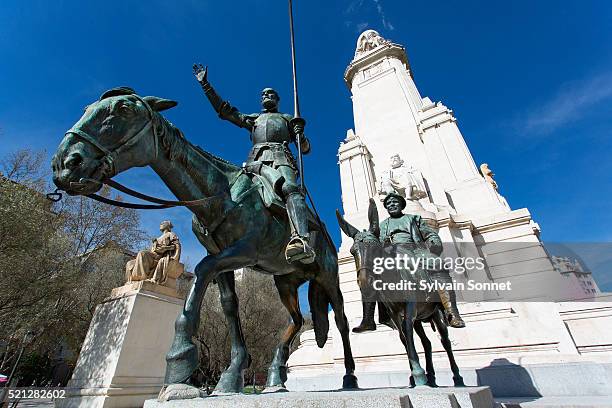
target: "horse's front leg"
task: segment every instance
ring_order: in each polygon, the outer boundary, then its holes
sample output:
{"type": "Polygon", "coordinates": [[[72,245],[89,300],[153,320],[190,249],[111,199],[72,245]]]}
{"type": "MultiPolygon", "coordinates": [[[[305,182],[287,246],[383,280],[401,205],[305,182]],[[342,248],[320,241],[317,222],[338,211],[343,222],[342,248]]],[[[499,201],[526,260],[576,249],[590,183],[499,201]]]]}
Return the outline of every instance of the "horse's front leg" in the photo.
{"type": "Polygon", "coordinates": [[[420,365],[418,354],[415,347],[414,340],[414,321],[416,317],[416,302],[406,302],[403,322],[402,327],[406,341],[406,346],[408,357],[410,364],[412,377],[416,386],[419,386],[427,384],[427,378],[424,371],[420,365]]]}
{"type": "Polygon", "coordinates": [[[441,341],[444,348],[447,354],[452,372],[453,372],[453,376],[454,386],[461,387],[465,386],[462,376],[460,374],[459,369],[455,361],[451,342],[449,336],[446,318],[441,308],[439,307],[436,312],[433,316],[433,321],[440,335],[441,341]]]}
{"type": "Polygon", "coordinates": [[[216,278],[219,288],[221,305],[229,328],[231,347],[231,361],[229,366],[222,374],[214,392],[216,394],[236,393],[241,391],[244,385],[243,371],[250,365],[250,356],[247,352],[246,346],[240,320],[238,299],[235,289],[235,277],[233,272],[222,273],[216,278]]]}
{"type": "MultiPolygon", "coordinates": [[[[195,268],[195,278],[187,297],[182,311],[175,322],[175,335],[172,346],[166,356],[167,365],[165,380],[165,384],[188,384],[191,376],[198,366],[198,352],[192,338],[197,331],[200,321],[200,309],[207,287],[220,273],[229,271],[253,264],[255,253],[252,241],[244,238],[215,255],[206,256],[195,268]]],[[[184,391],[184,387],[169,387],[162,389],[159,398],[163,400],[176,399],[186,396],[195,397],[194,393],[184,391]]]]}

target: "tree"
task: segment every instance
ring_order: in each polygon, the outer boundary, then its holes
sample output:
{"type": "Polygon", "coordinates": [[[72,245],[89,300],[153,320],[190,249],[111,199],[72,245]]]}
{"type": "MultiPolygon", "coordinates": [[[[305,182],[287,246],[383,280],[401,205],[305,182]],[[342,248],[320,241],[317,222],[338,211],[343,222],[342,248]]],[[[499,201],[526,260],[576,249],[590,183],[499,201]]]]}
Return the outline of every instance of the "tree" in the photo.
{"type": "MultiPolygon", "coordinates": [[[[281,302],[277,293],[272,276],[246,270],[241,273],[236,273],[236,289],[239,302],[240,316],[247,349],[252,358],[251,366],[246,373],[247,379],[252,379],[255,373],[266,373],[274,352],[290,319],[289,314],[281,302]]],[[[200,328],[196,337],[196,343],[199,347],[200,365],[197,381],[209,389],[214,387],[222,372],[230,364],[230,341],[228,328],[221,307],[217,285],[210,285],[203,301],[200,328]]]]}
{"type": "MultiPolygon", "coordinates": [[[[145,237],[139,227],[138,213],[134,210],[108,206],[83,197],[67,197],[59,203],[53,204],[44,197],[46,172],[42,168],[44,153],[22,150],[10,155],[0,162],[5,176],[0,178],[0,293],[0,340],[8,344],[0,362],[0,372],[6,371],[12,364],[25,332],[31,330],[36,333],[31,344],[26,345],[31,353],[48,354],[61,343],[65,343],[74,350],[79,350],[95,308],[109,293],[111,288],[123,283],[124,257],[125,251],[134,251],[143,246],[145,237]]],[[[107,197],[112,194],[106,189],[100,193],[107,197]]]]}

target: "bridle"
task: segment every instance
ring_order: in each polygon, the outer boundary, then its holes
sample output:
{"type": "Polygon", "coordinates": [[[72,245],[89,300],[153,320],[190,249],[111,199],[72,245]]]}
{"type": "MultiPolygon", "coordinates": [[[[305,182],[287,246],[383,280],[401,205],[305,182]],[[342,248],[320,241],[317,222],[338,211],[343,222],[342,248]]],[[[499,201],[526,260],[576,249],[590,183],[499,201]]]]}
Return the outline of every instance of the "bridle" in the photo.
{"type": "MultiPolygon", "coordinates": [[[[140,139],[152,129],[155,146],[155,158],[157,158],[159,153],[159,138],[154,125],[155,113],[146,101],[136,94],[130,94],[142,103],[147,110],[148,116],[147,122],[139,131],[132,135],[121,138],[116,147],[111,150],[101,144],[91,135],[79,127],[73,127],[65,133],[68,135],[73,135],[99,149],[104,155],[100,160],[102,168],[103,177],[101,181],[83,178],[77,183],[72,181],[70,185],[81,185],[86,182],[90,183],[103,184],[129,195],[154,204],[141,204],[117,201],[94,193],[85,195],[88,197],[103,203],[125,208],[140,209],[161,209],[182,206],[195,206],[202,205],[214,198],[205,198],[196,200],[184,201],[166,200],[144,194],[131,189],[113,180],[112,177],[116,175],[116,169],[115,162],[121,151],[132,146],[140,141],[140,139]]],[[[55,191],[46,195],[48,199],[54,202],[59,202],[62,198],[62,194],[60,189],[56,189],[55,191]]]]}

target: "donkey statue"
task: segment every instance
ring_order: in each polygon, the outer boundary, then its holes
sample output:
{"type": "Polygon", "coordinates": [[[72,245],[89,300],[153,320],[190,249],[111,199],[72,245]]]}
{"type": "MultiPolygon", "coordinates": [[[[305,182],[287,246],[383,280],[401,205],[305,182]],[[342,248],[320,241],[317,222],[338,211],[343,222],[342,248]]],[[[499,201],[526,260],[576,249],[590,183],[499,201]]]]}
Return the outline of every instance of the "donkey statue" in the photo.
{"type": "Polygon", "coordinates": [[[442,344],[448,356],[455,386],[465,386],[454,358],[451,342],[449,337],[446,317],[442,303],[410,300],[399,301],[384,291],[376,292],[373,287],[374,280],[382,278],[374,272],[374,260],[384,256],[384,248],[379,239],[380,232],[378,212],[374,200],[370,199],[368,215],[369,221],[369,229],[360,231],[345,220],[337,210],[336,213],[339,224],[343,232],[354,240],[350,251],[354,258],[357,272],[357,280],[364,299],[373,301],[381,300],[388,312],[395,327],[399,332],[400,338],[406,349],[411,368],[411,385],[417,386],[424,385],[437,387],[432,357],[432,347],[423,327],[423,322],[429,322],[435,330],[439,332],[442,344]],[[421,368],[413,337],[413,329],[420,338],[425,352],[426,366],[426,372],[421,368]],[[376,294],[381,297],[376,300],[376,294]]]}

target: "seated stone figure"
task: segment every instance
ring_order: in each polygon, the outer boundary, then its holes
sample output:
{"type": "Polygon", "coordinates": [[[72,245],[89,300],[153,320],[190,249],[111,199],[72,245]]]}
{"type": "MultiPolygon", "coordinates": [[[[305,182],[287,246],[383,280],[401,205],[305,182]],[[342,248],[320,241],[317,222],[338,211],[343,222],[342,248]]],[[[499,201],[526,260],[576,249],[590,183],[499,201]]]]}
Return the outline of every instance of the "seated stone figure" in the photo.
{"type": "Polygon", "coordinates": [[[179,262],[181,251],[181,246],[177,235],[172,230],[173,226],[170,221],[163,221],[160,225],[161,236],[153,240],[152,246],[150,250],[144,250],[139,252],[135,259],[128,261],[126,265],[126,279],[127,283],[146,280],[157,284],[169,286],[174,286],[175,280],[184,272],[184,265],[179,262]]]}

